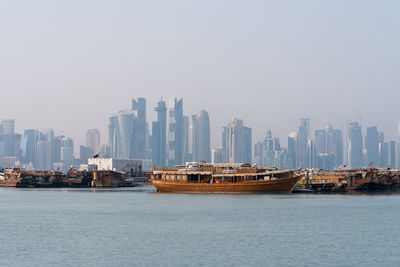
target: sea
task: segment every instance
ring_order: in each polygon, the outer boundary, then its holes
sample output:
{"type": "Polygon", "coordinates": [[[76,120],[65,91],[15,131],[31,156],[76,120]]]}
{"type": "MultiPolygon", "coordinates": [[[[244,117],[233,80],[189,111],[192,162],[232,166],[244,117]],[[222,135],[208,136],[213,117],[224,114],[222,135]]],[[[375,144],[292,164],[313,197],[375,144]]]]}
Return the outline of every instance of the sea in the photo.
{"type": "Polygon", "coordinates": [[[400,266],[400,193],[388,194],[185,194],[157,193],[152,186],[130,188],[108,189],[30,189],[0,188],[0,266],[400,266]]]}

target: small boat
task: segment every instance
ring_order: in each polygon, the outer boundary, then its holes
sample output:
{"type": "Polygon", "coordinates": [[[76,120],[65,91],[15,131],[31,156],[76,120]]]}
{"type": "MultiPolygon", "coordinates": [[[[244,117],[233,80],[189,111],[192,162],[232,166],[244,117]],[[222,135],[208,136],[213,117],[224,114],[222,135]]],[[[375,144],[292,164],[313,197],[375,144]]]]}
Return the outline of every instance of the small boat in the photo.
{"type": "Polygon", "coordinates": [[[277,170],[274,168],[258,168],[247,163],[230,163],[208,164],[204,162],[195,163],[191,162],[184,165],[179,165],[172,168],[154,168],[150,179],[159,192],[188,192],[211,193],[218,192],[259,193],[268,192],[291,193],[297,183],[302,177],[302,173],[297,170],[277,170]]]}

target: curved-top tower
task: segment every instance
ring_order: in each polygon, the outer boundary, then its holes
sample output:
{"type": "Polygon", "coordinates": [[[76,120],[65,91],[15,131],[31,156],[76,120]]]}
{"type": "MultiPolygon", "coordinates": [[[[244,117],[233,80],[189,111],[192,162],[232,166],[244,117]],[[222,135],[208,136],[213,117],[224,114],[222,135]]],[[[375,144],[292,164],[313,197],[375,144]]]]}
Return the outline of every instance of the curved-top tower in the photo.
{"type": "Polygon", "coordinates": [[[194,128],[193,135],[194,142],[193,153],[193,157],[195,161],[203,160],[207,162],[211,162],[210,139],[210,125],[208,112],[204,110],[200,110],[194,118],[193,124],[194,128]]]}

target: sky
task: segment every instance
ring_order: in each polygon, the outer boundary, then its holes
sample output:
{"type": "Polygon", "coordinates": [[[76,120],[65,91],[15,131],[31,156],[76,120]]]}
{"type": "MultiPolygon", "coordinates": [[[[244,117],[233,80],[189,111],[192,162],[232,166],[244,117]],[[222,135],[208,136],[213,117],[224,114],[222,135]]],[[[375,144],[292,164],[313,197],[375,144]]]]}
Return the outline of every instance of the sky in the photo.
{"type": "Polygon", "coordinates": [[[130,108],[132,97],[147,97],[148,122],[155,119],[154,107],[160,98],[166,99],[170,97],[184,98],[184,114],[191,115],[202,109],[209,111],[212,133],[212,146],[219,146],[222,127],[233,117],[242,118],[245,124],[253,129],[253,144],[263,139],[268,128],[285,144],[289,133],[298,129],[300,117],[311,117],[311,130],[319,129],[330,123],[336,128],[343,128],[347,121],[361,121],[364,127],[376,125],[390,138],[397,138],[398,106],[400,95],[400,1],[337,0],[333,1],[312,0],[294,1],[281,0],[271,1],[242,0],[162,1],[104,1],[98,0],[38,1],[0,0],[0,119],[15,119],[17,133],[29,128],[41,129],[52,128],[58,133],[72,137],[77,145],[84,144],[86,129],[99,128],[102,134],[102,143],[106,143],[108,118],[119,110],[130,108]]]}

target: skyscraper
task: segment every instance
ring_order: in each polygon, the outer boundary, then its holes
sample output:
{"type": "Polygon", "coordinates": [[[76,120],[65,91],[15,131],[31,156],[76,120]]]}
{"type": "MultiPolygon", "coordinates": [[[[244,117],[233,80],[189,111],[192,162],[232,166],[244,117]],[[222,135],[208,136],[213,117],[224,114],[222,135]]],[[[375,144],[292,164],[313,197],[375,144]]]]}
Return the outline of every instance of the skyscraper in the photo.
{"type": "Polygon", "coordinates": [[[61,140],[61,160],[64,164],[64,171],[67,171],[73,165],[74,161],[74,146],[73,141],[71,138],[65,137],[61,140]]]}
{"type": "Polygon", "coordinates": [[[367,164],[370,165],[378,166],[379,162],[379,140],[378,131],[376,126],[372,126],[374,127],[367,127],[366,143],[367,157],[367,164]]]}
{"type": "Polygon", "coordinates": [[[86,147],[88,147],[91,149],[92,153],[97,153],[99,152],[100,138],[100,133],[98,129],[88,129],[86,135],[86,147]]]}
{"type": "Polygon", "coordinates": [[[160,99],[156,108],[154,109],[157,113],[157,121],[152,123],[152,154],[153,164],[158,167],[166,166],[166,138],[166,103],[160,99]]]}
{"type": "Polygon", "coordinates": [[[351,122],[349,125],[349,138],[348,140],[349,146],[348,154],[349,164],[351,168],[361,168],[363,164],[363,142],[361,126],[356,122],[351,122]]]}
{"type": "Polygon", "coordinates": [[[91,147],[80,145],[79,149],[80,157],[80,164],[86,164],[88,163],[88,159],[93,157],[94,152],[93,151],[91,147]]]}
{"type": "Polygon", "coordinates": [[[326,134],[326,153],[329,155],[333,155],[334,159],[333,166],[335,167],[339,167],[343,165],[343,138],[342,131],[339,129],[333,129],[331,125],[327,125],[325,128],[326,134]]]}
{"type": "Polygon", "coordinates": [[[297,133],[295,132],[293,132],[289,134],[288,139],[288,153],[287,168],[292,169],[296,168],[296,152],[297,146],[296,142],[297,138],[297,133]]]}
{"type": "Polygon", "coordinates": [[[297,147],[296,152],[297,167],[307,168],[308,166],[308,161],[307,157],[308,145],[310,126],[310,119],[306,118],[302,118],[301,121],[299,129],[297,133],[297,138],[296,143],[297,147]]]}
{"type": "Polygon", "coordinates": [[[121,139],[119,131],[118,118],[116,115],[109,117],[108,133],[109,131],[109,144],[111,157],[116,158],[118,158],[120,153],[120,139],[121,139]]]}
{"type": "Polygon", "coordinates": [[[396,168],[396,142],[392,140],[389,143],[389,168],[396,168]]]}
{"type": "Polygon", "coordinates": [[[184,163],[184,130],[183,107],[183,99],[178,100],[175,98],[171,98],[169,101],[168,116],[168,165],[170,166],[179,165],[184,163]]]}
{"type": "Polygon", "coordinates": [[[202,160],[207,162],[211,162],[210,139],[210,129],[209,114],[204,110],[200,110],[197,114],[192,116],[193,126],[192,134],[193,146],[193,161],[198,161],[202,160]]]}
{"type": "Polygon", "coordinates": [[[12,119],[8,119],[4,120],[1,120],[2,128],[2,133],[5,134],[12,134],[16,133],[14,131],[14,120],[12,119]]]}
{"type": "Polygon", "coordinates": [[[40,134],[38,130],[32,129],[26,129],[22,138],[21,143],[21,162],[25,164],[27,164],[32,163],[33,167],[37,169],[37,142],[38,142],[40,138],[40,134]]]}
{"type": "Polygon", "coordinates": [[[37,164],[36,169],[39,170],[47,170],[51,169],[50,162],[50,146],[49,141],[45,140],[41,140],[37,142],[37,150],[36,148],[37,154],[37,164]]]}
{"type": "Polygon", "coordinates": [[[316,130],[315,133],[315,143],[316,153],[317,155],[327,153],[327,140],[326,131],[325,129],[323,130],[316,130]]]}
{"type": "Polygon", "coordinates": [[[185,162],[189,162],[193,161],[193,130],[194,126],[193,123],[193,119],[188,116],[184,116],[184,160],[185,162]]]}
{"type": "Polygon", "coordinates": [[[147,156],[147,133],[146,110],[146,98],[139,98],[136,100],[132,98],[132,110],[136,112],[136,118],[134,130],[134,145],[135,149],[134,149],[132,157],[138,159],[145,159],[147,156]]]}
{"type": "Polygon", "coordinates": [[[252,147],[252,134],[251,128],[244,126],[243,120],[239,119],[233,118],[223,130],[223,149],[225,149],[226,161],[230,163],[241,163],[243,162],[248,163],[252,163],[252,157],[251,153],[252,147]]]}
{"type": "Polygon", "coordinates": [[[135,138],[134,134],[135,124],[135,113],[131,110],[122,110],[117,113],[118,121],[118,129],[120,136],[120,149],[118,157],[124,159],[130,159],[134,157],[135,145],[135,138]]]}

